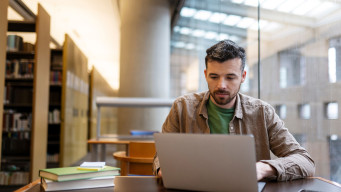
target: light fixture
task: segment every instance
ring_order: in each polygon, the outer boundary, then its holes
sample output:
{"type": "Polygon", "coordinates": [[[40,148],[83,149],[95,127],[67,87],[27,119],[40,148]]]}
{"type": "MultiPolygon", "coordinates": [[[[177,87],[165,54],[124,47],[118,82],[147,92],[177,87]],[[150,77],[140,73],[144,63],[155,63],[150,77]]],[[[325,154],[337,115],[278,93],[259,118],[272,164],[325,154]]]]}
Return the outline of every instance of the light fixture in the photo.
{"type": "Polygon", "coordinates": [[[190,43],[189,43],[184,47],[189,50],[195,49],[193,48],[195,47],[194,44],[190,43]]]}
{"type": "Polygon", "coordinates": [[[220,33],[217,39],[219,41],[229,39],[229,35],[224,33],[220,33]]]}
{"type": "Polygon", "coordinates": [[[219,23],[223,21],[224,21],[227,16],[226,14],[222,13],[213,13],[209,19],[209,21],[215,23],[219,23]]]}
{"type": "Polygon", "coordinates": [[[193,36],[197,37],[201,37],[205,35],[205,31],[204,30],[196,29],[195,29],[192,34],[193,36]]]}
{"type": "Polygon", "coordinates": [[[286,1],[277,8],[278,11],[289,13],[294,10],[297,6],[301,4],[304,0],[288,0],[286,1]]]}
{"type": "Polygon", "coordinates": [[[184,35],[187,35],[191,33],[192,31],[192,29],[186,27],[183,27],[180,29],[180,33],[184,35]]]}
{"type": "Polygon", "coordinates": [[[267,9],[271,9],[271,10],[276,8],[286,0],[267,0],[261,4],[261,7],[267,9]]]}
{"type": "Polygon", "coordinates": [[[196,9],[185,7],[184,6],[181,10],[180,15],[183,17],[193,17],[196,12],[197,12],[196,9]]]}
{"type": "Polygon", "coordinates": [[[239,16],[234,15],[230,15],[228,16],[227,16],[223,23],[223,24],[227,25],[232,26],[236,25],[241,19],[241,17],[239,16]]]}
{"type": "Polygon", "coordinates": [[[182,29],[178,26],[175,26],[173,29],[173,31],[177,33],[181,31],[179,30],[182,29]]]}
{"type": "Polygon", "coordinates": [[[240,4],[244,2],[244,0],[231,0],[232,3],[240,4]]]}
{"type": "Polygon", "coordinates": [[[247,28],[253,23],[256,21],[255,19],[247,17],[244,17],[237,25],[237,27],[243,28],[247,28]]]}
{"type": "MultiPolygon", "coordinates": [[[[259,24],[260,29],[263,29],[269,22],[265,20],[261,20],[260,19],[259,24]]],[[[254,30],[258,30],[258,22],[254,22],[251,26],[250,29],[254,30]]]]}
{"type": "Polygon", "coordinates": [[[216,38],[218,34],[217,33],[212,31],[208,31],[204,37],[204,38],[208,39],[212,39],[216,38]]]}
{"type": "Polygon", "coordinates": [[[177,48],[184,48],[186,44],[185,43],[181,41],[176,41],[178,42],[173,42],[172,45],[177,48]]]}
{"type": "Polygon", "coordinates": [[[292,13],[295,14],[300,15],[304,15],[316,7],[320,7],[318,6],[322,3],[321,2],[320,0],[311,0],[307,2],[305,2],[296,8],[294,9],[292,13]]]}
{"type": "Polygon", "coordinates": [[[203,20],[209,20],[207,19],[211,16],[212,12],[204,10],[199,10],[199,12],[198,10],[194,16],[194,19],[203,20]]]}

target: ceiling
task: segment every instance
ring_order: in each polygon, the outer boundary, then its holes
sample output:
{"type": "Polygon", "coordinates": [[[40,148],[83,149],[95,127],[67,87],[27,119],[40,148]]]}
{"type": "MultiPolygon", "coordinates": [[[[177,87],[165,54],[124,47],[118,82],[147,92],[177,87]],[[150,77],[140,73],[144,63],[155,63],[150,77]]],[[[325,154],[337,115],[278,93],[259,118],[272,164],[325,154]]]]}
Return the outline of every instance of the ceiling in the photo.
{"type": "Polygon", "coordinates": [[[340,9],[341,5],[340,0],[275,0],[238,0],[186,0],[180,13],[180,16],[177,23],[173,29],[172,42],[171,44],[173,49],[184,49],[197,51],[206,48],[220,40],[225,39],[230,39],[246,47],[249,42],[257,41],[258,36],[257,34],[259,26],[262,36],[262,41],[269,41],[284,37],[288,34],[303,28],[308,28],[312,29],[332,22],[341,17],[340,9]],[[260,5],[260,17],[258,26],[258,2],[260,5]]]}

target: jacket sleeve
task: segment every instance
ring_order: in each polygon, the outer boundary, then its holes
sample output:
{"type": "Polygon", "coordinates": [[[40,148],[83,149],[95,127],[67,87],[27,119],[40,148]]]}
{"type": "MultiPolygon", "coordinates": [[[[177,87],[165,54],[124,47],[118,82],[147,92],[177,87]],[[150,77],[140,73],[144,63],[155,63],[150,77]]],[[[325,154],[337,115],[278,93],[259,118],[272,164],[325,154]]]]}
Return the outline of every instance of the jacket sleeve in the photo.
{"type": "Polygon", "coordinates": [[[315,172],[315,164],[314,162],[306,150],[302,147],[299,144],[295,139],[289,132],[287,128],[285,128],[284,123],[278,116],[275,111],[271,106],[265,107],[266,121],[267,125],[270,149],[274,155],[278,157],[277,159],[269,160],[262,160],[261,162],[267,163],[275,168],[277,172],[277,178],[272,178],[280,181],[284,181],[302,178],[313,176],[315,172]]]}
{"type": "MultiPolygon", "coordinates": [[[[172,106],[170,111],[162,127],[162,133],[178,133],[179,131],[179,123],[178,112],[177,101],[175,101],[172,106]]],[[[159,160],[157,154],[157,152],[154,157],[153,164],[153,171],[154,175],[157,175],[158,170],[160,167],[159,160]]]]}

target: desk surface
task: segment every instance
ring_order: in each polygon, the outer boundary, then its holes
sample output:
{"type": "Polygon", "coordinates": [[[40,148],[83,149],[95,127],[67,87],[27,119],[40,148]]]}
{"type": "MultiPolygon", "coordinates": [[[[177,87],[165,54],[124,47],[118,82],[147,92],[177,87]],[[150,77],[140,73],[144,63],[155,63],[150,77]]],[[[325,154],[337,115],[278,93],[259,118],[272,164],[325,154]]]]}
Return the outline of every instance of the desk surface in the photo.
{"type": "Polygon", "coordinates": [[[153,141],[154,139],[152,135],[134,135],[136,136],[130,135],[119,135],[114,134],[110,135],[105,135],[105,136],[98,139],[95,138],[87,140],[88,144],[129,144],[129,142],[134,141],[153,141]]]}
{"type": "MultiPolygon", "coordinates": [[[[341,192],[341,186],[338,184],[319,177],[312,178],[302,179],[292,181],[282,182],[267,182],[262,192],[272,192],[274,191],[279,192],[297,192],[302,189],[323,192],[341,192]]],[[[166,189],[159,183],[155,182],[151,182],[151,177],[144,177],[146,178],[138,177],[124,177],[129,179],[117,180],[115,182],[116,186],[115,191],[178,191],[174,190],[166,189]]],[[[16,191],[19,192],[25,191],[29,192],[42,192],[44,191],[40,185],[39,180],[36,181],[16,191]]],[[[98,192],[100,189],[94,189],[72,190],[78,192],[98,192]]],[[[106,188],[100,188],[101,192],[113,192],[115,187],[108,187],[106,188]]],[[[154,179],[156,181],[155,176],[154,179]]]]}

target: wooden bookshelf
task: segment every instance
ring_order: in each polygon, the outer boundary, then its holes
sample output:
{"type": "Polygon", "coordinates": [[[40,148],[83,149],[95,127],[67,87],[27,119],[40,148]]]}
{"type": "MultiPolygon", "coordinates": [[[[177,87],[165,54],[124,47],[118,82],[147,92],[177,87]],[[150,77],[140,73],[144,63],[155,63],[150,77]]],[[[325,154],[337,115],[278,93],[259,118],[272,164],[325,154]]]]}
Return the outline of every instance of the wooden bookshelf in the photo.
{"type": "MultiPolygon", "coordinates": [[[[10,174],[15,175],[21,171],[26,174],[20,176],[29,182],[38,179],[38,170],[46,167],[47,128],[49,89],[50,51],[49,50],[50,34],[50,16],[39,3],[38,6],[38,13],[36,22],[30,22],[8,21],[7,18],[8,0],[0,1],[0,23],[8,23],[8,25],[0,25],[0,71],[6,71],[7,65],[16,67],[15,72],[4,73],[0,73],[0,92],[5,94],[0,95],[0,125],[2,125],[0,141],[2,151],[1,162],[1,170],[11,171],[5,167],[11,167],[13,172],[10,174]],[[7,51],[6,45],[7,39],[7,31],[20,32],[32,32],[36,34],[35,52],[13,51],[7,51]],[[8,125],[9,122],[13,122],[11,118],[15,118],[15,125],[8,125]],[[2,117],[6,117],[6,121],[4,122],[2,117]],[[4,130],[3,125],[8,126],[4,130]],[[14,64],[7,62],[16,62],[14,64]]],[[[28,183],[19,183],[23,185],[28,183]]]]}
{"type": "Polygon", "coordinates": [[[63,49],[51,49],[51,58],[50,77],[49,82],[50,86],[49,103],[48,129],[47,155],[46,167],[49,168],[60,167],[60,150],[61,136],[60,138],[61,130],[61,107],[62,87],[63,65],[62,59],[63,59],[63,49]]]}
{"type": "Polygon", "coordinates": [[[88,62],[86,57],[71,38],[66,33],[63,49],[63,69],[62,86],[61,127],[60,160],[60,166],[70,166],[84,157],[87,153],[88,118],[88,95],[89,89],[88,78],[88,62]]]}

